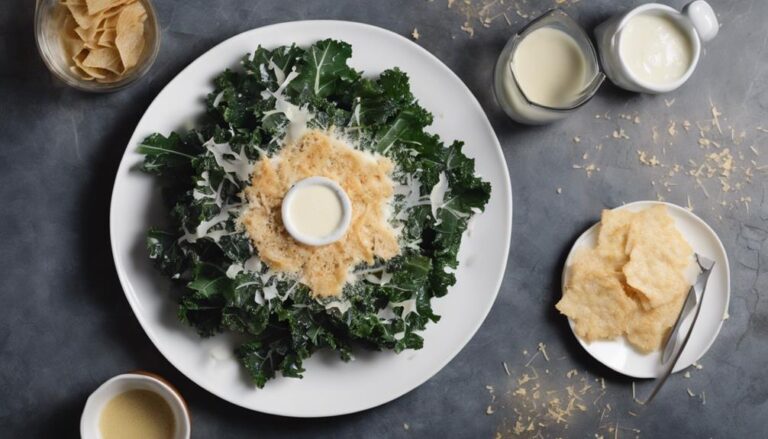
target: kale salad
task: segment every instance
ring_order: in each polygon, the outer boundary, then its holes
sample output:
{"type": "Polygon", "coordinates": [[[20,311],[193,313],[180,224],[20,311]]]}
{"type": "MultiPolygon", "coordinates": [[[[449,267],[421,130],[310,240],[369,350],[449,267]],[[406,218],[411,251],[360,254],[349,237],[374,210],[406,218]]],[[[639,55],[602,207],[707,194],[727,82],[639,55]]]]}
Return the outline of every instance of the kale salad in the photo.
{"type": "Polygon", "coordinates": [[[214,81],[214,90],[206,97],[206,112],[198,126],[185,132],[149,135],[137,149],[144,156],[143,171],[154,175],[168,211],[167,225],[149,230],[146,241],[150,258],[159,271],[172,280],[178,294],[178,317],[205,338],[225,331],[241,334],[245,341],[234,352],[258,388],[275,376],[302,377],[302,362],[322,347],[334,350],[347,362],[355,349],[393,350],[420,349],[424,343],[419,331],[440,318],[431,308],[431,300],[445,295],[455,282],[458,249],[470,218],[485,208],[492,187],[475,174],[474,161],[463,154],[460,140],[446,146],[438,136],[424,131],[434,120],[412,95],[407,74],[394,67],[373,78],[347,65],[353,48],[343,41],[322,40],[309,47],[285,46],[271,50],[260,47],[242,59],[240,68],[223,71],[214,81]],[[392,161],[393,194],[386,210],[388,223],[396,230],[399,252],[393,257],[353,266],[340,294],[328,297],[315,295],[297,276],[277,271],[259,258],[259,252],[240,220],[249,203],[243,192],[250,186],[256,163],[277,156],[303,130],[334,132],[356,150],[392,161]]]}

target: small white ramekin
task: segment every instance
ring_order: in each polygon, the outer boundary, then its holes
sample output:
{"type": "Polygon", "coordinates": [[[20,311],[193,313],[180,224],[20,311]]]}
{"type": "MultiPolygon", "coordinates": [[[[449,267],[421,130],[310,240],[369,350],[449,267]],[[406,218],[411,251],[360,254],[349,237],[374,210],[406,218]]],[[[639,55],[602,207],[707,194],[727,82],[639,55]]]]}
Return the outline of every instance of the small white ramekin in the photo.
{"type": "Polygon", "coordinates": [[[294,184],[288,191],[285,196],[282,203],[281,212],[283,223],[289,234],[297,241],[303,244],[314,246],[320,246],[332,243],[342,238],[351,224],[352,210],[351,201],[342,187],[334,181],[325,177],[316,176],[303,179],[294,184]],[[330,188],[336,195],[341,202],[342,212],[342,218],[340,224],[333,232],[326,236],[319,238],[305,235],[298,231],[294,224],[292,223],[289,212],[290,206],[297,189],[304,187],[315,185],[320,185],[330,188]]]}
{"type": "Polygon", "coordinates": [[[99,419],[102,411],[107,403],[118,394],[132,390],[146,390],[155,392],[165,400],[174,416],[175,426],[175,432],[174,439],[189,439],[191,430],[190,415],[185,402],[178,391],[169,383],[157,375],[142,371],[118,375],[106,381],[93,392],[87,400],[81,417],[80,430],[82,439],[102,439],[99,427],[99,419]]]}

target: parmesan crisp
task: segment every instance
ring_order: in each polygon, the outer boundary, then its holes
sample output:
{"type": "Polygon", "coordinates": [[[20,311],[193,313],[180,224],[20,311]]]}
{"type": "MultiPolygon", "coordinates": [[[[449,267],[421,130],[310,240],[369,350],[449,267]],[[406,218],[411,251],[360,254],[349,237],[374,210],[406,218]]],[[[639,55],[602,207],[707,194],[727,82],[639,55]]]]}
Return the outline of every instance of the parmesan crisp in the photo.
{"type": "Polygon", "coordinates": [[[649,310],[641,309],[632,316],[626,327],[626,337],[630,344],[631,344],[641,352],[645,353],[660,349],[667,336],[669,331],[674,324],[681,309],[685,298],[685,293],[675,297],[670,301],[663,305],[653,308],[649,310]]]}
{"type": "Polygon", "coordinates": [[[570,278],[565,288],[565,294],[556,306],[558,310],[572,318],[574,322],[574,329],[579,336],[588,341],[614,338],[624,334],[626,323],[638,309],[638,304],[626,294],[620,278],[613,269],[611,262],[603,257],[597,249],[586,249],[578,253],[570,269],[570,278]]]}
{"type": "Polygon", "coordinates": [[[394,165],[387,157],[370,155],[355,149],[323,132],[315,130],[307,133],[296,142],[286,146],[274,157],[261,159],[255,166],[251,186],[244,191],[249,205],[241,220],[259,256],[272,270],[297,275],[302,283],[309,287],[313,295],[323,297],[340,295],[352,267],[363,262],[373,265],[375,258],[388,260],[400,253],[397,235],[385,215],[387,204],[394,195],[394,184],[390,176],[394,165]],[[311,176],[321,176],[334,180],[345,190],[352,204],[352,217],[349,229],[342,239],[332,244],[316,247],[301,244],[291,237],[282,223],[281,208],[283,197],[294,183],[311,176]]]}
{"type": "Polygon", "coordinates": [[[84,80],[93,80],[104,83],[114,82],[123,78],[126,73],[138,65],[146,45],[145,24],[148,11],[141,0],[61,0],[63,16],[60,31],[61,44],[65,57],[72,62],[70,70],[84,80]]]}
{"type": "Polygon", "coordinates": [[[615,270],[619,270],[628,262],[629,258],[626,252],[627,238],[631,221],[635,214],[627,210],[603,210],[600,229],[598,237],[598,243],[597,250],[601,257],[615,270]]]}
{"type": "Polygon", "coordinates": [[[632,220],[626,239],[626,248],[629,255],[629,261],[623,268],[627,284],[634,288],[647,299],[643,302],[646,309],[654,308],[665,304],[684,294],[690,287],[683,274],[684,269],[691,263],[692,249],[676,228],[673,219],[667,214],[665,205],[658,205],[637,213],[632,220]]]}
{"type": "Polygon", "coordinates": [[[555,307],[574,321],[574,330],[579,337],[589,342],[602,339],[611,339],[624,335],[630,344],[643,354],[660,348],[669,330],[676,320],[689,287],[683,272],[692,260],[692,249],[677,229],[665,206],[659,205],[637,212],[625,210],[603,210],[596,248],[579,251],[571,263],[562,298],[555,307]]]}

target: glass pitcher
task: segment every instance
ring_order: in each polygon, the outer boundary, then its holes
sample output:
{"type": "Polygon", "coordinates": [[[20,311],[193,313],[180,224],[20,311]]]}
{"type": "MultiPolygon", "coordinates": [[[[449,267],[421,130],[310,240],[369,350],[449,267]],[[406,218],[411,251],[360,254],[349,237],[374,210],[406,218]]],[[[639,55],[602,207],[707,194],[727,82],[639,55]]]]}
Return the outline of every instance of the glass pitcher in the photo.
{"type": "Polygon", "coordinates": [[[575,111],[591,99],[606,77],[600,70],[596,51],[587,34],[576,22],[560,9],[553,9],[533,20],[509,40],[498,58],[494,74],[494,93],[497,101],[508,116],[518,122],[528,124],[542,124],[552,122],[563,118],[575,111]],[[514,56],[520,44],[530,33],[542,28],[552,28],[563,32],[573,39],[584,57],[586,73],[582,89],[564,106],[550,106],[535,102],[523,91],[513,69],[513,62],[514,56]]]}

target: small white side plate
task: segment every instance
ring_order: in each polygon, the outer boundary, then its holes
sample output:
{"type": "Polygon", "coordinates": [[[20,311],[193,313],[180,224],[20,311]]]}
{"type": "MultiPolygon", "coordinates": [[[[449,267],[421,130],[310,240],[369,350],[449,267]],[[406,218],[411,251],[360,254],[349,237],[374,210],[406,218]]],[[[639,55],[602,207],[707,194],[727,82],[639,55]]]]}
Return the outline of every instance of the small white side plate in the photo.
{"type": "MultiPolygon", "coordinates": [[[[727,256],[721,241],[713,230],[702,220],[690,211],[673,204],[654,201],[638,201],[615,208],[638,211],[660,204],[667,206],[668,212],[674,219],[677,227],[696,253],[714,260],[715,264],[709,280],[700,315],[691,337],[674,370],[676,372],[683,370],[702,357],[713,343],[718,334],[727,313],[730,293],[730,274],[727,256]]],[[[590,355],[608,367],[622,374],[637,378],[654,378],[660,375],[664,368],[660,361],[661,351],[656,351],[649,354],[642,354],[635,350],[623,337],[607,341],[586,342],[577,336],[579,342],[590,355]]],[[[575,242],[566,260],[562,277],[562,286],[563,291],[573,256],[579,248],[596,246],[599,224],[598,222],[582,234],[575,242]]],[[[687,331],[693,318],[692,312],[683,323],[682,332],[687,331]]],[[[573,331],[573,321],[569,319],[569,323],[573,331]]]]}

